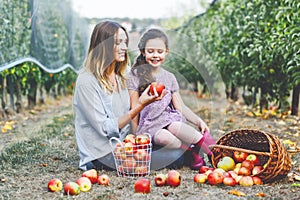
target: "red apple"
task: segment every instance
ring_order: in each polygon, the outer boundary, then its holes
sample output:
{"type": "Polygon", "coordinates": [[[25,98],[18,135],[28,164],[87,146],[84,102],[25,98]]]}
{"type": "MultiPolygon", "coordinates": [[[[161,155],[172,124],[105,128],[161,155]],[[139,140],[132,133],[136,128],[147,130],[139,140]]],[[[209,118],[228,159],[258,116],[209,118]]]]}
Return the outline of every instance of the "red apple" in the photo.
{"type": "Polygon", "coordinates": [[[234,171],[233,170],[231,171],[226,172],[230,174],[232,178],[235,178],[239,175],[234,171]]]}
{"type": "Polygon", "coordinates": [[[204,174],[208,175],[207,176],[214,171],[214,169],[211,169],[207,170],[204,174]]]}
{"type": "Polygon", "coordinates": [[[126,135],[126,136],[123,141],[123,142],[128,143],[130,142],[134,144],[135,142],[135,137],[137,137],[133,134],[130,134],[126,135]]]}
{"type": "Polygon", "coordinates": [[[99,185],[103,185],[108,186],[110,182],[110,177],[106,174],[101,174],[98,178],[98,183],[99,185]]]}
{"type": "Polygon", "coordinates": [[[155,177],[154,181],[157,187],[158,185],[159,187],[162,186],[166,185],[167,180],[167,176],[164,174],[157,174],[155,177]]]}
{"type": "Polygon", "coordinates": [[[260,165],[260,162],[259,157],[254,154],[249,154],[246,159],[247,160],[248,160],[252,161],[255,166],[260,165]]]}
{"type": "Polygon", "coordinates": [[[199,173],[204,173],[210,169],[210,168],[211,167],[207,166],[204,165],[199,168],[199,173]]]}
{"type": "Polygon", "coordinates": [[[91,183],[94,184],[98,182],[98,173],[95,169],[91,169],[86,171],[82,174],[82,177],[86,177],[90,179],[91,183]]]}
{"type": "Polygon", "coordinates": [[[228,172],[224,172],[223,174],[224,178],[227,177],[232,177],[231,173],[229,173],[229,170],[228,172]]]}
{"type": "Polygon", "coordinates": [[[248,155],[248,153],[239,151],[234,151],[233,156],[234,160],[239,163],[243,162],[245,159],[246,161],[246,159],[248,155]]]}
{"type": "Polygon", "coordinates": [[[63,185],[61,180],[57,178],[55,178],[51,179],[48,183],[48,190],[52,192],[57,192],[62,190],[62,187],[63,185]]]}
{"type": "Polygon", "coordinates": [[[208,183],[212,185],[222,184],[220,183],[222,183],[224,178],[223,176],[224,175],[218,172],[213,172],[209,174],[207,178],[208,183]]]}
{"type": "Polygon", "coordinates": [[[240,180],[243,176],[239,175],[238,175],[235,177],[233,178],[235,179],[238,184],[240,180]]]}
{"type": "Polygon", "coordinates": [[[241,167],[238,172],[238,175],[247,176],[251,175],[251,170],[245,167],[241,167]]]}
{"type": "Polygon", "coordinates": [[[81,177],[77,179],[76,182],[79,186],[81,191],[84,192],[89,192],[87,191],[91,190],[92,186],[92,184],[89,178],[85,177],[81,177]]]}
{"type": "Polygon", "coordinates": [[[134,188],[135,192],[140,193],[150,193],[151,189],[151,183],[149,179],[145,178],[140,178],[138,179],[137,179],[134,185],[134,188]]]}
{"type": "Polygon", "coordinates": [[[234,186],[238,183],[236,181],[233,177],[225,177],[223,180],[223,184],[227,186],[234,186]]]}
{"type": "Polygon", "coordinates": [[[262,179],[261,178],[257,176],[253,176],[252,179],[253,179],[253,183],[256,185],[262,185],[263,183],[262,179]]]}
{"type": "Polygon", "coordinates": [[[150,160],[150,156],[146,150],[142,149],[137,149],[135,153],[134,154],[134,158],[138,161],[143,161],[145,162],[150,160]]]}
{"type": "Polygon", "coordinates": [[[248,160],[244,160],[241,165],[241,167],[245,167],[249,169],[250,170],[252,170],[254,166],[254,163],[252,161],[248,160]]]}
{"type": "Polygon", "coordinates": [[[235,163],[234,159],[228,156],[224,156],[226,157],[222,157],[217,164],[217,167],[220,168],[224,169],[225,171],[229,171],[234,169],[235,165],[235,163]]]}
{"type": "Polygon", "coordinates": [[[138,149],[147,149],[145,148],[149,147],[150,141],[151,143],[149,136],[144,134],[139,134],[141,135],[137,135],[135,139],[135,144],[136,144],[138,149]]]}
{"type": "Polygon", "coordinates": [[[212,171],[218,173],[219,173],[223,175],[226,171],[224,169],[220,168],[217,168],[212,171]]]}
{"type": "Polygon", "coordinates": [[[134,143],[128,142],[127,144],[126,142],[124,146],[125,152],[128,156],[129,155],[133,155],[136,151],[136,145],[134,143]]]}
{"type": "Polygon", "coordinates": [[[156,89],[156,91],[159,97],[162,93],[162,92],[165,88],[165,86],[161,83],[156,82],[152,82],[150,86],[150,93],[153,95],[155,95],[155,91],[156,89]],[[154,87],[155,89],[154,91],[154,87]]]}
{"type": "Polygon", "coordinates": [[[124,159],[123,166],[123,171],[128,173],[132,173],[135,171],[133,171],[137,164],[135,159],[132,157],[127,157],[125,161],[124,159]]]}
{"type": "Polygon", "coordinates": [[[73,182],[67,182],[64,186],[64,193],[68,195],[77,195],[79,194],[81,190],[80,191],[80,187],[77,183],[73,182]]]}
{"type": "Polygon", "coordinates": [[[205,173],[200,173],[202,174],[198,173],[200,174],[195,174],[194,177],[194,182],[197,183],[201,183],[201,184],[206,182],[208,177],[207,176],[205,173]]]}
{"type": "Polygon", "coordinates": [[[260,166],[254,166],[252,170],[252,175],[256,175],[260,173],[264,168],[263,167],[259,165],[260,166]]]}
{"type": "Polygon", "coordinates": [[[253,180],[251,176],[245,176],[241,177],[241,179],[239,180],[239,184],[242,186],[252,186],[253,184],[253,180]]]}
{"type": "Polygon", "coordinates": [[[167,184],[172,187],[176,187],[180,185],[181,181],[181,176],[179,172],[175,170],[171,170],[168,172],[167,179],[167,184]]]}
{"type": "Polygon", "coordinates": [[[148,171],[148,167],[145,165],[138,165],[140,166],[136,166],[134,172],[135,174],[139,176],[143,176],[147,175],[148,171]]]}

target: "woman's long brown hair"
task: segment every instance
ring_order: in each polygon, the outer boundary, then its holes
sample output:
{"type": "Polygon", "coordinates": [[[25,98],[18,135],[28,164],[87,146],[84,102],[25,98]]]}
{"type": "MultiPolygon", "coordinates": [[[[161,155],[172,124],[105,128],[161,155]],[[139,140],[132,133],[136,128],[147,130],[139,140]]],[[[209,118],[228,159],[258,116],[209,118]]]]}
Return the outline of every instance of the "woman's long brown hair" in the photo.
{"type": "Polygon", "coordinates": [[[126,78],[125,76],[128,65],[128,55],[126,51],[126,53],[124,61],[116,63],[116,66],[111,66],[114,61],[114,52],[115,36],[120,27],[122,29],[125,31],[127,38],[127,43],[126,41],[127,47],[129,39],[128,34],[125,28],[116,22],[110,21],[103,21],[105,22],[98,23],[95,27],[92,33],[89,47],[87,57],[85,63],[85,68],[93,74],[99,81],[102,87],[110,92],[114,91],[112,87],[108,80],[108,75],[113,69],[120,78],[121,84],[123,88],[126,88],[126,78]]]}

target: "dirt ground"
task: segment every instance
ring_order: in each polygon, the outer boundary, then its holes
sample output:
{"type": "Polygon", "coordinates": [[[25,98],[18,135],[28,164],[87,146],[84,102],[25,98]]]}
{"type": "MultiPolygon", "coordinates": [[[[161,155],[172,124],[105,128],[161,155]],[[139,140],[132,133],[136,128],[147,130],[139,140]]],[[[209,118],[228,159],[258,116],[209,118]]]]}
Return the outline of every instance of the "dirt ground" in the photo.
{"type": "MultiPolygon", "coordinates": [[[[162,173],[167,173],[169,169],[163,169],[151,172],[150,177],[152,184],[151,194],[138,194],[133,192],[133,185],[134,179],[130,178],[118,177],[115,171],[101,171],[98,173],[107,173],[111,178],[112,184],[108,187],[94,187],[90,193],[81,194],[71,199],[182,199],[262,199],[300,199],[300,187],[291,186],[293,182],[300,183],[292,178],[288,177],[280,181],[259,186],[247,187],[237,186],[233,187],[225,186],[212,186],[207,184],[197,185],[193,183],[193,177],[196,171],[190,170],[187,166],[177,170],[181,173],[182,179],[181,185],[175,189],[167,186],[161,187],[155,187],[153,183],[155,174],[162,173]],[[245,193],[246,196],[237,196],[230,193],[235,193],[236,191],[245,193]]],[[[187,105],[193,109],[198,114],[207,122],[213,135],[216,139],[233,130],[240,129],[258,129],[275,135],[279,137],[281,142],[289,148],[291,145],[300,144],[300,118],[291,116],[276,117],[271,114],[267,113],[259,117],[254,117],[249,108],[239,103],[230,102],[219,96],[211,98],[205,97],[199,98],[193,93],[187,91],[183,91],[182,96],[187,105]]],[[[55,174],[65,180],[76,179],[82,172],[77,169],[78,161],[77,149],[73,133],[68,133],[69,139],[66,141],[52,141],[50,145],[66,145],[70,152],[59,152],[59,157],[64,161],[63,157],[68,157],[69,167],[64,164],[59,164],[59,160],[55,159],[52,168],[50,162],[47,169],[43,170],[43,176],[31,174],[31,167],[28,165],[28,173],[10,182],[2,183],[8,185],[18,187],[17,193],[17,197],[25,195],[23,199],[70,199],[61,193],[57,194],[52,194],[47,191],[46,185],[49,178],[55,174]],[[35,180],[40,185],[32,185],[30,191],[26,190],[26,186],[22,186],[18,181],[27,180],[26,184],[35,180]]],[[[47,105],[39,106],[27,114],[12,116],[10,121],[14,121],[12,130],[5,133],[0,133],[0,152],[7,145],[20,141],[26,140],[38,133],[43,126],[51,122],[54,116],[63,116],[67,114],[72,115],[72,97],[65,97],[59,100],[48,100],[47,105]]],[[[299,164],[300,160],[299,153],[293,156],[293,165],[291,173],[300,174],[300,169],[299,164]]],[[[75,130],[69,127],[68,131],[72,132],[75,130]]],[[[1,193],[1,186],[0,189],[0,197],[5,198],[1,193]]],[[[9,179],[12,175],[5,175],[9,179]]]]}

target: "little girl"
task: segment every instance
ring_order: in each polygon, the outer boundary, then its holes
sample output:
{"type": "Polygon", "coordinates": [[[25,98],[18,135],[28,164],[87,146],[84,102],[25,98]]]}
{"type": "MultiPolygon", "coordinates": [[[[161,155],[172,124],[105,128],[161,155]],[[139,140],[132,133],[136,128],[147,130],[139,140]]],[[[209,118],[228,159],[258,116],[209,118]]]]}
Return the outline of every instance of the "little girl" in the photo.
{"type": "Polygon", "coordinates": [[[143,34],[138,45],[140,52],[132,68],[128,82],[128,86],[131,102],[131,106],[134,107],[138,101],[138,98],[151,82],[159,82],[165,85],[165,95],[162,100],[146,106],[140,113],[140,115],[135,117],[132,124],[134,131],[137,135],[141,133],[148,133],[152,136],[154,144],[165,146],[168,148],[180,148],[192,151],[193,159],[191,166],[192,169],[198,169],[203,165],[205,165],[204,159],[198,155],[200,147],[207,155],[210,160],[211,152],[208,146],[215,143],[215,141],[209,133],[209,129],[205,122],[186,106],[182,100],[179,90],[179,85],[174,75],[161,67],[169,51],[168,46],[168,39],[165,33],[158,29],[150,29],[143,34]],[[200,132],[190,125],[186,124],[186,120],[197,126],[200,132]]]}

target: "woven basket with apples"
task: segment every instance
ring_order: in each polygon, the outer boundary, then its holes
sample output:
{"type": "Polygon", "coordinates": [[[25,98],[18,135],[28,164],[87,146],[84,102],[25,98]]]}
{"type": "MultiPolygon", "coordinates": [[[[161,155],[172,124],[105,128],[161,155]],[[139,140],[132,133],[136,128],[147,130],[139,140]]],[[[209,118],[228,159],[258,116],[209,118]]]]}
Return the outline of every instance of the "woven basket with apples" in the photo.
{"type": "MultiPolygon", "coordinates": [[[[279,138],[269,133],[258,130],[240,129],[242,130],[235,130],[226,134],[220,138],[216,143],[216,145],[211,145],[210,147],[213,153],[212,158],[212,163],[215,168],[225,163],[222,158],[226,157],[230,157],[234,159],[236,167],[241,166],[242,160],[251,160],[253,164],[250,175],[260,177],[264,183],[274,182],[281,179],[285,177],[291,169],[292,165],[291,154],[292,152],[286,150],[279,140],[279,138]],[[253,167],[258,165],[255,172],[253,172],[253,167]]],[[[242,164],[247,166],[247,163],[242,164]]],[[[246,172],[239,172],[242,173],[248,173],[246,172]]]]}
{"type": "Polygon", "coordinates": [[[117,170],[118,176],[122,176],[135,177],[145,176],[150,174],[150,169],[151,157],[152,147],[151,136],[147,133],[143,134],[136,135],[132,134],[128,134],[123,141],[122,141],[115,137],[110,138],[110,144],[113,149],[113,154],[117,170]]]}

